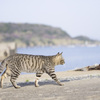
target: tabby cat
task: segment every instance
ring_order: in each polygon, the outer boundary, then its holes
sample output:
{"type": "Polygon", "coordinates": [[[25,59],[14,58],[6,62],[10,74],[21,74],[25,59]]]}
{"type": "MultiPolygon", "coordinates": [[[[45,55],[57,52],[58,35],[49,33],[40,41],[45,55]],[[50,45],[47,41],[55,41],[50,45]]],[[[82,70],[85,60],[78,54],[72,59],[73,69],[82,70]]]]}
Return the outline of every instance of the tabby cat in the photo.
{"type": "Polygon", "coordinates": [[[35,86],[37,87],[39,86],[38,82],[38,78],[41,77],[42,74],[45,73],[46,73],[60,85],[63,85],[58,80],[55,73],[55,66],[58,65],[63,65],[65,62],[62,56],[62,55],[63,54],[58,52],[56,55],[50,56],[35,55],[19,54],[12,55],[8,57],[1,62],[0,69],[0,75],[3,71],[2,77],[1,75],[1,88],[3,88],[3,79],[7,77],[8,76],[10,76],[10,80],[12,84],[15,88],[19,88],[21,87],[17,85],[15,81],[17,79],[21,72],[34,72],[36,73],[36,77],[37,77],[35,81],[35,86]],[[3,72],[4,68],[5,70],[4,72],[3,72]],[[6,69],[5,68],[6,66],[6,69]]]}

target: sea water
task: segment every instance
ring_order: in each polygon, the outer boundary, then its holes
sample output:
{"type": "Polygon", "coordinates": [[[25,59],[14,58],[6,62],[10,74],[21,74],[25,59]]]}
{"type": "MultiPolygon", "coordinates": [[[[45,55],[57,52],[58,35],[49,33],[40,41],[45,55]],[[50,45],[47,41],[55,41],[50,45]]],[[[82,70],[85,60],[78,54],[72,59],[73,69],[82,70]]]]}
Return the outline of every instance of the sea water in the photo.
{"type": "Polygon", "coordinates": [[[56,66],[55,69],[57,72],[60,71],[65,71],[72,70],[78,68],[84,67],[96,64],[100,64],[100,46],[90,47],[76,47],[72,46],[70,47],[64,46],[61,46],[57,47],[35,47],[19,48],[17,49],[17,53],[27,54],[38,55],[43,55],[47,56],[50,55],[54,55],[58,53],[59,52],[63,52],[63,56],[65,60],[65,64],[63,65],[56,66]]]}

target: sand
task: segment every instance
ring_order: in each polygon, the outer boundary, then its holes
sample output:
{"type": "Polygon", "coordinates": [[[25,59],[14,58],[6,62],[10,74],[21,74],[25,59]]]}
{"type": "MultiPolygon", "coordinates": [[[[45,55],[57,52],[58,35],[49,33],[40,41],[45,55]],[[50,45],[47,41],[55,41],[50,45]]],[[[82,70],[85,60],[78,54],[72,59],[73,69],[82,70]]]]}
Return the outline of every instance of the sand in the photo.
{"type": "Polygon", "coordinates": [[[40,87],[35,87],[34,84],[35,78],[35,74],[20,75],[17,81],[18,85],[22,86],[21,87],[20,89],[15,89],[10,82],[8,78],[4,80],[4,87],[2,90],[0,87],[0,100],[100,100],[100,71],[89,71],[85,72],[71,71],[67,71],[63,72],[56,72],[57,76],[59,79],[64,85],[65,86],[60,86],[55,83],[47,74],[43,74],[43,75],[40,80],[39,85],[40,83],[40,87]]]}

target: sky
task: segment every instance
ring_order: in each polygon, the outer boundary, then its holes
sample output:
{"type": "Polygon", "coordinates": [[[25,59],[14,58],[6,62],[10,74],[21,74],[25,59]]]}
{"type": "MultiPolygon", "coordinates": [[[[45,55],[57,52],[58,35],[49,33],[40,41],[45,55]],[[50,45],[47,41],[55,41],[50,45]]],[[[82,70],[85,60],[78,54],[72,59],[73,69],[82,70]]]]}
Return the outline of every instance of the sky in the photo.
{"type": "Polygon", "coordinates": [[[100,40],[100,0],[0,0],[0,22],[6,22],[19,23],[23,23],[40,24],[49,25],[54,27],[58,27],[62,29],[68,33],[69,35],[73,37],[81,35],[87,36],[93,39],[95,39],[100,40]]]}

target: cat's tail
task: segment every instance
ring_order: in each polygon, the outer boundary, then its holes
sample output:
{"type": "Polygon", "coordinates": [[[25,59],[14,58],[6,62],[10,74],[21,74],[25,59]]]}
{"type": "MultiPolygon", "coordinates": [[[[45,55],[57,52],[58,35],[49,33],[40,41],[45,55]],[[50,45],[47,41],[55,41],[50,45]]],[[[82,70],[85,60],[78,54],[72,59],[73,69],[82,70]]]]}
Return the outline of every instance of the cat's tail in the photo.
{"type": "Polygon", "coordinates": [[[6,65],[6,60],[4,60],[1,62],[0,69],[0,75],[2,73],[5,68],[7,64],[6,65]]]}

